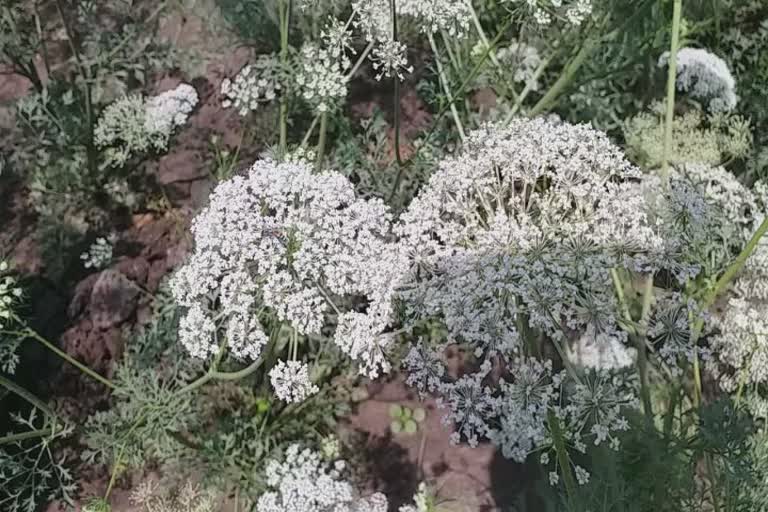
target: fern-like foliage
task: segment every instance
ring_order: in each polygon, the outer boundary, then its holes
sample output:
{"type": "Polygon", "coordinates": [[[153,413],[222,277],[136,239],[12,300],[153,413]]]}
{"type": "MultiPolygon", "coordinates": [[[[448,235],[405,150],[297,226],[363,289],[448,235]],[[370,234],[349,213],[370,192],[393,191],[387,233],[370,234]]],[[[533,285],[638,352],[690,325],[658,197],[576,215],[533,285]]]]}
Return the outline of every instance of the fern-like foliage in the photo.
{"type": "Polygon", "coordinates": [[[13,415],[13,421],[22,429],[30,434],[30,438],[24,439],[24,432],[20,433],[17,441],[0,446],[0,510],[10,512],[34,512],[42,505],[56,499],[62,500],[66,503],[72,503],[72,496],[76,489],[73,477],[68,468],[66,458],[56,453],[54,445],[61,439],[71,435],[72,426],[62,427],[48,420],[42,425],[35,408],[27,415],[13,415]]]}

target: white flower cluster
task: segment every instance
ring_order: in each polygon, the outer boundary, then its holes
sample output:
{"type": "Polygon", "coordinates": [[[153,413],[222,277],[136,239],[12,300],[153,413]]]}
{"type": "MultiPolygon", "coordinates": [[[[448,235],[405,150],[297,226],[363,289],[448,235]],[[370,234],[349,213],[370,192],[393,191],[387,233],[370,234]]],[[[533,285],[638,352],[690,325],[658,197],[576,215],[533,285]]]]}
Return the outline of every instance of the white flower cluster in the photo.
{"type": "Polygon", "coordinates": [[[222,81],[221,88],[221,93],[225,98],[221,105],[225,108],[234,107],[242,117],[250,112],[257,110],[260,103],[268,103],[274,100],[282,88],[279,78],[279,62],[274,54],[268,55],[259,55],[254,63],[249,64],[242,68],[233,80],[227,78],[222,81]]]}
{"type": "MultiPolygon", "coordinates": [[[[708,101],[708,107],[711,112],[726,112],[734,109],[737,102],[736,87],[734,78],[724,60],[704,49],[684,48],[677,51],[676,85],[679,90],[687,93],[694,98],[708,101]]],[[[659,59],[659,67],[665,67],[669,59],[669,52],[665,52],[659,59]]]]}
{"type": "Polygon", "coordinates": [[[500,447],[503,456],[522,463],[530,453],[548,443],[547,415],[558,403],[563,373],[553,373],[551,361],[540,362],[533,358],[522,358],[512,362],[509,369],[510,381],[502,381],[500,385],[501,395],[497,427],[489,429],[488,436],[493,443],[500,447]]]}
{"type": "Polygon", "coordinates": [[[392,40],[387,40],[379,44],[372,50],[370,58],[372,62],[373,69],[377,72],[375,78],[378,82],[384,77],[390,78],[396,75],[400,81],[404,80],[404,72],[409,74],[413,72],[413,67],[408,65],[406,53],[408,48],[401,42],[392,40]]]}
{"type": "Polygon", "coordinates": [[[412,18],[418,25],[421,31],[435,33],[445,30],[449,35],[454,37],[463,35],[469,30],[472,14],[471,8],[465,0],[397,0],[397,14],[412,18]]]}
{"type": "Polygon", "coordinates": [[[170,134],[176,128],[184,125],[187,121],[189,116],[199,100],[196,90],[191,85],[182,83],[175,88],[148,99],[146,103],[146,116],[145,125],[148,132],[153,133],[170,134]]]}
{"type": "MultiPolygon", "coordinates": [[[[400,80],[404,80],[404,73],[412,73],[413,67],[408,64],[407,47],[403,43],[394,39],[392,29],[392,12],[388,3],[375,0],[356,0],[353,4],[354,13],[352,20],[353,26],[360,29],[368,42],[375,44],[369,56],[376,74],[376,80],[380,80],[384,77],[396,77],[400,80]]],[[[424,32],[429,28],[442,26],[453,33],[457,33],[455,21],[459,24],[466,23],[466,19],[460,17],[453,20],[444,16],[447,12],[438,8],[451,9],[462,4],[462,0],[439,0],[415,1],[407,0],[398,4],[398,17],[406,11],[412,15],[423,16],[421,27],[424,32]]]]}
{"type": "MultiPolygon", "coordinates": [[[[539,84],[535,75],[542,61],[539,51],[535,46],[519,41],[512,41],[506,46],[499,48],[496,52],[496,59],[501,65],[501,69],[514,81],[523,84],[531,90],[536,92],[539,88],[539,84]]],[[[475,80],[476,87],[487,87],[492,84],[500,70],[494,67],[486,67],[480,72],[475,80]]],[[[486,52],[487,46],[480,42],[472,50],[473,57],[479,57],[486,52]]]]}
{"type": "Polygon", "coordinates": [[[173,132],[176,128],[183,125],[198,102],[198,96],[194,88],[187,84],[181,84],[175,89],[144,100],[140,95],[130,95],[116,101],[105,108],[94,130],[94,139],[97,146],[105,149],[105,159],[110,166],[123,166],[131,157],[150,151],[164,151],[173,132]]]}
{"type": "Polygon", "coordinates": [[[186,482],[176,495],[168,496],[163,494],[160,490],[160,484],[153,480],[148,480],[141,483],[130,495],[130,502],[137,507],[136,512],[214,512],[215,500],[212,493],[202,490],[196,485],[190,482],[186,482]]]}
{"type": "MultiPolygon", "coordinates": [[[[709,362],[709,368],[717,378],[722,388],[728,391],[734,391],[746,385],[762,384],[768,381],[768,297],[768,240],[763,236],[732,286],[732,297],[724,311],[714,318],[715,335],[711,337],[711,349],[716,358],[709,362]]],[[[739,248],[745,244],[757,227],[768,216],[768,184],[758,181],[751,191],[740,185],[725,191],[717,190],[719,201],[727,215],[740,242],[739,248]]]]}
{"type": "Polygon", "coordinates": [[[5,261],[0,261],[0,329],[4,328],[4,323],[11,319],[13,312],[13,307],[22,294],[21,288],[16,285],[17,283],[16,279],[10,275],[2,275],[9,270],[9,264],[5,261]]]}
{"type": "MultiPolygon", "coordinates": [[[[447,330],[447,341],[468,348],[480,362],[479,371],[452,378],[444,367],[440,351],[420,340],[404,359],[409,383],[423,392],[435,392],[447,413],[443,420],[455,426],[454,442],[463,439],[473,445],[486,437],[499,446],[505,456],[521,462],[532,452],[551,448],[552,417],[557,418],[570,445],[583,452],[588,443],[618,445],[616,434],[629,427],[623,411],[638,406],[636,382],[619,370],[634,362],[634,349],[629,349],[611,277],[612,270],[649,275],[662,271],[683,277],[696,274],[696,268],[676,256],[684,241],[667,237],[667,218],[650,215],[644,188],[653,189],[660,200],[667,200],[657,179],[643,175],[605,135],[587,126],[578,126],[541,119],[515,119],[507,126],[486,126],[470,134],[461,155],[445,159],[401,217],[395,229],[410,263],[398,297],[402,302],[406,325],[429,318],[440,321],[447,330]],[[520,332],[537,331],[568,351],[580,354],[578,375],[553,372],[551,363],[527,357],[520,332]],[[501,380],[490,378],[492,367],[501,380]]],[[[589,474],[579,467],[579,482],[588,482],[589,474]]]]}
{"type": "MultiPolygon", "coordinates": [[[[472,13],[471,9],[464,0],[398,0],[396,4],[397,16],[409,18],[420,27],[421,32],[427,32],[436,33],[442,30],[452,36],[460,36],[467,32],[470,25],[472,13]]],[[[351,6],[358,14],[355,26],[361,28],[368,41],[378,41],[382,42],[391,39],[392,25],[390,3],[377,0],[355,0],[351,6]]]]}
{"type": "Polygon", "coordinates": [[[512,42],[511,44],[503,48],[496,54],[500,62],[513,62],[515,71],[513,77],[516,82],[521,82],[530,87],[533,92],[539,90],[539,85],[534,75],[542,61],[538,49],[534,46],[521,42],[512,42]]]}
{"type": "Polygon", "coordinates": [[[388,333],[393,315],[392,297],[396,284],[397,269],[403,264],[397,246],[389,241],[390,215],[382,201],[356,199],[353,184],[336,172],[313,173],[312,166],[304,162],[279,164],[269,160],[257,161],[246,176],[237,176],[220,184],[211,195],[209,206],[196,217],[192,227],[196,248],[186,265],[172,279],[172,289],[177,302],[189,308],[180,325],[180,340],[193,356],[204,358],[217,352],[219,340],[226,338],[230,351],[239,358],[256,359],[267,339],[258,314],[268,307],[281,321],[289,322],[299,334],[319,334],[329,315],[335,315],[336,331],[333,339],[345,353],[359,364],[361,372],[373,377],[389,368],[384,352],[393,335],[388,333]],[[364,298],[369,302],[365,312],[341,310],[337,303],[349,296],[364,298]]]}
{"type": "Polygon", "coordinates": [[[281,360],[274,365],[269,374],[271,384],[277,397],[282,400],[289,403],[296,402],[302,402],[310,396],[320,391],[319,388],[311,382],[309,374],[309,369],[306,363],[292,360],[286,362],[281,360]]]}
{"type": "Polygon", "coordinates": [[[346,465],[341,461],[337,461],[332,468],[328,468],[318,453],[308,449],[301,450],[299,446],[294,444],[287,448],[283,461],[271,460],[266,465],[266,476],[269,490],[259,497],[256,507],[257,512],[386,512],[388,505],[387,498],[382,494],[378,493],[363,498],[348,481],[342,479],[341,473],[346,465]]]}
{"type": "Polygon", "coordinates": [[[720,332],[713,337],[712,344],[719,361],[724,364],[736,370],[735,375],[719,375],[720,386],[729,391],[734,391],[739,387],[745,384],[760,384],[768,382],[768,306],[761,302],[751,302],[742,298],[733,298],[729,301],[727,310],[717,324],[720,332]]]}
{"type": "Polygon", "coordinates": [[[299,68],[294,78],[295,83],[299,90],[301,96],[318,112],[323,113],[329,110],[347,95],[347,82],[346,73],[351,65],[348,56],[338,47],[320,47],[314,44],[306,44],[302,47],[299,68]]]}
{"type": "Polygon", "coordinates": [[[110,240],[104,237],[99,237],[89,248],[88,250],[80,255],[80,258],[83,262],[83,266],[87,269],[92,268],[97,270],[105,268],[111,261],[113,256],[113,248],[110,240]]]}
{"type": "Polygon", "coordinates": [[[488,126],[470,134],[463,155],[443,161],[426,186],[402,216],[397,230],[411,259],[411,284],[402,294],[410,318],[440,316],[448,329],[449,341],[464,342],[475,349],[476,355],[515,354],[519,348],[516,315],[525,315],[529,324],[555,339],[563,339],[565,329],[586,331],[593,336],[625,338],[618,326],[610,269],[615,267],[644,272],[664,266],[666,244],[646,214],[645,202],[632,180],[640,180],[640,173],[603,134],[589,127],[557,124],[542,119],[518,120],[503,128],[488,126]]]}
{"type": "Polygon", "coordinates": [[[573,26],[580,26],[592,13],[593,8],[592,4],[592,0],[575,0],[571,2],[567,0],[512,0],[519,3],[524,2],[528,10],[532,15],[537,24],[544,26],[548,26],[555,20],[563,19],[569,24],[573,26]]]}

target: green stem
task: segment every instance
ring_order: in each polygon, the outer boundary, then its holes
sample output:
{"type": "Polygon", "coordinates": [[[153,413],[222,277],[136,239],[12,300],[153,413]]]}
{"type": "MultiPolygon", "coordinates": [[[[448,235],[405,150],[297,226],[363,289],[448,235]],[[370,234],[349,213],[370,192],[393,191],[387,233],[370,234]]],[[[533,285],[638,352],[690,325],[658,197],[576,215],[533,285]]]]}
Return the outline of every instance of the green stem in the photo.
{"type": "Polygon", "coordinates": [[[570,463],[570,458],[567,451],[564,435],[562,431],[559,419],[551,409],[547,414],[557,459],[563,475],[568,499],[573,505],[576,497],[576,483],[570,463]]]}
{"type": "Polygon", "coordinates": [[[557,80],[539,101],[534,106],[527,115],[530,117],[534,117],[542,113],[551,107],[574,78],[576,74],[587,58],[597,46],[597,41],[589,38],[581,47],[578,52],[574,57],[567,65],[557,80]]]}
{"type": "Polygon", "coordinates": [[[674,0],[672,25],[671,30],[671,44],[668,62],[668,71],[666,109],[662,158],[661,167],[661,176],[663,185],[668,187],[669,177],[669,155],[672,144],[672,126],[674,115],[677,57],[682,6],[682,0],[674,0]]]}
{"type": "Polygon", "coordinates": [[[615,268],[611,268],[610,272],[620,309],[622,315],[627,323],[629,328],[632,329],[632,334],[636,333],[636,329],[633,327],[634,323],[627,305],[623,288],[618,272],[615,268]]]}
{"type": "MultiPolygon", "coordinates": [[[[278,10],[279,12],[280,34],[280,41],[281,45],[280,52],[280,60],[283,71],[287,67],[288,53],[288,36],[290,20],[291,0],[279,0],[278,10]]],[[[280,98],[279,119],[279,148],[281,154],[285,154],[287,147],[287,98],[284,93],[280,98]]]]}
{"type": "MultiPolygon", "coordinates": [[[[116,480],[118,471],[119,471],[120,464],[124,451],[126,445],[123,443],[117,457],[115,461],[114,465],[106,491],[105,490],[104,500],[107,501],[116,480]]],[[[134,423],[134,428],[136,425],[134,423]]]]}
{"type": "Polygon", "coordinates": [[[45,428],[16,434],[12,434],[0,437],[0,445],[15,443],[20,442],[25,440],[48,436],[54,433],[54,430],[51,428],[45,428]]]}
{"type": "MultiPolygon", "coordinates": [[[[768,230],[768,216],[762,222],[735,260],[726,270],[717,281],[714,286],[705,296],[700,305],[701,310],[705,310],[711,307],[722,292],[724,292],[730,283],[741,270],[751,255],[753,254],[762,238],[768,230]]],[[[699,337],[703,328],[703,319],[697,319],[693,324],[693,328],[691,334],[691,340],[694,345],[699,337]]],[[[697,366],[697,357],[694,361],[694,366],[697,366]]]]}
{"type": "MultiPolygon", "coordinates": [[[[648,373],[647,356],[645,344],[645,331],[640,332],[640,329],[633,327],[634,323],[626,300],[622,283],[616,269],[612,268],[610,271],[612,279],[621,311],[631,331],[629,335],[635,342],[637,353],[637,369],[641,384],[641,397],[646,418],[652,425],[653,413],[648,382],[648,373]]],[[[647,316],[650,305],[650,299],[652,288],[652,277],[646,280],[646,284],[644,292],[643,309],[643,316],[647,316]]]]}
{"type": "Polygon", "coordinates": [[[1,376],[0,377],[0,386],[5,387],[6,389],[22,398],[33,406],[41,410],[44,414],[50,418],[56,418],[56,415],[50,407],[34,395],[22,387],[7,379],[1,376]]]}
{"type": "MultiPolygon", "coordinates": [[[[489,57],[492,63],[497,69],[499,80],[504,93],[508,93],[517,102],[518,97],[513,83],[508,83],[505,76],[505,71],[506,71],[498,59],[494,50],[492,48],[489,53],[489,57]]],[[[471,0],[465,0],[465,3],[469,9],[472,16],[473,23],[483,47],[489,47],[489,42],[475,9],[471,0]]],[[[461,68],[456,67],[457,71],[461,68]]],[[[448,45],[446,41],[446,46],[448,49],[448,45]]]]}
{"type": "Polygon", "coordinates": [[[745,366],[740,373],[739,383],[737,392],[735,400],[735,406],[737,409],[740,404],[744,389],[747,379],[749,373],[745,366]]]}
{"type": "Polygon", "coordinates": [[[537,81],[541,75],[552,61],[556,54],[553,51],[553,54],[544,59],[537,68],[534,73],[521,92],[504,121],[504,123],[508,123],[514,117],[521,107],[524,101],[533,89],[533,86],[537,81]]]}
{"type": "Polygon", "coordinates": [[[298,335],[297,331],[294,327],[292,330],[292,342],[291,351],[292,349],[291,358],[293,361],[297,360],[298,348],[298,335]]]}
{"type": "Polygon", "coordinates": [[[323,112],[320,118],[320,122],[319,135],[316,153],[316,159],[315,168],[316,172],[321,171],[323,163],[325,147],[326,143],[327,121],[328,116],[327,112],[323,112]]]}
{"type": "MultiPolygon", "coordinates": [[[[393,107],[394,119],[394,145],[396,162],[399,168],[403,168],[403,162],[401,157],[400,144],[400,80],[396,69],[393,73],[394,95],[394,103],[393,107]]],[[[391,15],[392,21],[392,41],[398,42],[398,32],[397,17],[396,0],[390,0],[391,15]]]]}
{"type": "Polygon", "coordinates": [[[676,409],[682,398],[681,388],[677,385],[672,388],[672,394],[668,410],[665,413],[663,425],[663,432],[666,438],[671,433],[676,409]]]}
{"type": "Polygon", "coordinates": [[[96,174],[98,165],[96,159],[96,151],[94,145],[94,128],[95,122],[94,118],[90,71],[83,61],[77,47],[73,32],[65,15],[61,0],[56,0],[56,6],[64,28],[68,44],[75,60],[83,81],[86,102],[85,104],[88,133],[86,148],[88,165],[88,169],[93,178],[96,174]]]}
{"type": "Polygon", "coordinates": [[[759,226],[736,259],[726,270],[718,280],[712,290],[706,296],[703,304],[703,308],[709,308],[735,277],[741,270],[746,262],[756,249],[761,239],[768,230],[768,217],[766,217],[759,226]]]}
{"type": "Polygon", "coordinates": [[[77,368],[85,374],[96,380],[111,389],[116,389],[116,386],[110,381],[76,360],[72,357],[57,347],[40,335],[34,330],[30,328],[26,328],[24,332],[31,337],[43,345],[51,351],[69,363],[77,368]]]}
{"type": "Polygon", "coordinates": [[[451,92],[448,82],[440,57],[438,50],[433,37],[431,33],[428,33],[428,37],[432,51],[435,56],[435,61],[437,68],[440,82],[448,100],[449,101],[451,113],[462,143],[467,139],[457,110],[455,106],[454,98],[451,92]]]}
{"type": "Polygon", "coordinates": [[[219,372],[214,370],[209,372],[182,388],[176,393],[179,395],[190,392],[199,388],[212,380],[217,380],[232,381],[239,380],[248,376],[255,372],[259,368],[262,363],[262,359],[260,358],[250,365],[236,372],[219,372]]]}
{"type": "Polygon", "coordinates": [[[306,147],[308,143],[312,133],[315,127],[319,121],[322,114],[317,114],[313,119],[308,129],[303,138],[301,143],[301,147],[306,147]]]}
{"type": "MultiPolygon", "coordinates": [[[[492,49],[496,46],[503,36],[506,30],[512,23],[512,18],[508,18],[497,34],[491,42],[485,49],[479,60],[469,74],[461,84],[456,94],[458,96],[462,95],[467,87],[481,70],[492,49]]],[[[434,118],[432,126],[427,134],[423,139],[425,143],[422,147],[427,147],[427,143],[435,133],[440,121],[447,111],[450,105],[453,105],[453,101],[449,101],[449,105],[443,105],[434,118]]],[[[396,194],[401,182],[404,166],[400,166],[388,199],[390,203],[396,194]]]]}
{"type": "MultiPolygon", "coordinates": [[[[460,85],[455,94],[456,97],[463,95],[468,86],[482,69],[491,52],[505,35],[505,31],[509,28],[512,23],[512,18],[508,18],[495,37],[485,49],[478,61],[468,75],[460,85]]],[[[448,110],[450,106],[453,102],[448,102],[448,104],[442,106],[435,117],[431,127],[424,140],[426,142],[436,133],[439,122],[448,110]]]]}

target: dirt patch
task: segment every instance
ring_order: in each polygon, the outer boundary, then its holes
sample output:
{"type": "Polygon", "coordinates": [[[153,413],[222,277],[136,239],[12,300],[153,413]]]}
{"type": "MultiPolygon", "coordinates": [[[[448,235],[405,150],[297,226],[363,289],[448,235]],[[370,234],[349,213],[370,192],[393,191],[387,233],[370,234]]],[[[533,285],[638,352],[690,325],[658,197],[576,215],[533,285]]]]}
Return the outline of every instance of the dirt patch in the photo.
{"type": "Polygon", "coordinates": [[[493,446],[483,443],[474,449],[464,444],[456,446],[450,443],[451,428],[441,423],[442,413],[432,397],[423,401],[404,385],[402,376],[388,382],[376,382],[369,386],[370,397],[358,405],[355,413],[348,418],[342,427],[363,435],[365,456],[361,457],[370,475],[371,487],[386,493],[391,502],[391,510],[411,501],[420,481],[428,481],[437,491],[439,500],[446,512],[472,512],[500,510],[500,507],[508,505],[506,493],[499,491],[499,472],[506,473],[509,479],[505,485],[511,485],[522,466],[504,463],[493,446]],[[423,407],[427,414],[417,433],[393,435],[389,428],[391,420],[389,409],[393,403],[412,408],[423,407]]]}

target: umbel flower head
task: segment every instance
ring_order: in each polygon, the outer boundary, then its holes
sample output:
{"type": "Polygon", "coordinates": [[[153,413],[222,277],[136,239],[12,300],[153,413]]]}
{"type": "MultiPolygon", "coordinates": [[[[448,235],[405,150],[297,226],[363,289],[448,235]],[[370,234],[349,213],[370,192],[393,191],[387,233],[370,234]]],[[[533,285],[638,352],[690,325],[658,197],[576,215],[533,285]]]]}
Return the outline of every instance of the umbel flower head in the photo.
{"type": "Polygon", "coordinates": [[[167,91],[157,96],[146,99],[139,95],[130,95],[114,102],[105,109],[94,130],[95,143],[105,149],[107,164],[113,166],[122,166],[132,157],[151,151],[164,151],[174,130],[183,125],[198,102],[197,92],[191,85],[181,84],[174,89],[167,91]]]}
{"type": "MultiPolygon", "coordinates": [[[[650,275],[663,270],[672,275],[689,275],[696,270],[672,257],[679,241],[667,241],[664,220],[651,216],[642,185],[646,178],[604,134],[586,125],[577,126],[540,119],[515,119],[506,126],[488,125],[470,134],[461,154],[444,159],[395,227],[409,263],[399,294],[406,325],[429,318],[444,324],[448,343],[464,347],[477,358],[479,371],[454,378],[441,368],[440,353],[421,339],[406,359],[409,381],[424,391],[438,392],[447,411],[445,420],[456,427],[455,440],[464,439],[473,445],[484,437],[499,445],[504,455],[521,462],[532,452],[551,447],[551,420],[557,418],[570,443],[580,451],[590,444],[618,444],[615,433],[628,427],[623,411],[637,406],[635,380],[628,380],[620,367],[631,361],[631,354],[622,355],[619,362],[594,358],[576,374],[553,371],[551,362],[536,360],[524,347],[521,327],[542,333],[549,342],[566,347],[586,343],[592,351],[620,353],[627,341],[611,277],[613,270],[650,275]]],[[[580,482],[588,482],[589,474],[579,468],[580,482]]],[[[658,181],[650,180],[648,186],[661,190],[658,181]]]]}
{"type": "Polygon", "coordinates": [[[319,388],[311,382],[309,374],[309,369],[306,363],[291,360],[287,362],[280,360],[275,365],[269,372],[271,384],[278,398],[289,403],[303,401],[308,397],[318,392],[319,388]]]}
{"type": "Polygon", "coordinates": [[[259,55],[256,61],[243,67],[233,80],[227,78],[222,81],[221,88],[221,94],[225,98],[222,103],[223,108],[234,107],[242,117],[258,109],[259,104],[268,103],[274,100],[282,87],[279,77],[279,61],[273,53],[268,55],[259,55]]]}
{"type": "Polygon", "coordinates": [[[411,256],[411,277],[402,296],[409,317],[439,316],[447,326],[450,340],[469,344],[479,355],[516,354],[519,346],[515,315],[524,314],[530,324],[556,339],[563,339],[567,331],[589,331],[594,336],[624,338],[617,325],[617,312],[610,275],[611,267],[646,272],[662,266],[665,243],[646,214],[646,204],[635,183],[642,179],[639,170],[631,165],[605,135],[589,127],[557,124],[541,119],[515,120],[508,127],[486,126],[469,135],[463,154],[443,161],[426,186],[402,216],[397,228],[406,252],[411,256]]]}
{"type": "Polygon", "coordinates": [[[374,377],[389,367],[383,352],[392,337],[387,333],[393,314],[391,298],[396,285],[399,251],[388,239],[390,215],[382,202],[357,199],[351,182],[339,173],[328,171],[315,174],[311,165],[303,161],[279,163],[269,160],[256,161],[248,173],[223,182],[211,194],[209,206],[195,218],[192,227],[196,247],[188,262],[177,273],[171,283],[176,301],[189,308],[180,325],[180,340],[193,356],[204,358],[218,352],[218,340],[225,339],[232,354],[245,359],[256,359],[268,340],[259,315],[267,308],[281,321],[289,323],[300,334],[319,334],[329,315],[335,316],[336,329],[334,340],[340,349],[359,364],[361,372],[374,377]],[[366,311],[343,311],[339,305],[346,295],[367,300],[366,311]]]}
{"type": "Polygon", "coordinates": [[[563,20],[568,24],[574,26],[580,26],[591,15],[593,8],[591,0],[512,0],[512,3],[522,4],[533,17],[536,23],[541,26],[549,26],[556,20],[563,20]]]}
{"type": "MultiPolygon", "coordinates": [[[[678,89],[689,94],[693,98],[708,101],[708,107],[711,112],[726,112],[734,109],[737,101],[735,80],[724,60],[705,49],[683,48],[677,52],[676,85],[678,89]]],[[[659,66],[666,66],[669,59],[669,52],[665,52],[659,59],[659,66]]]]}
{"type": "Polygon", "coordinates": [[[295,444],[288,447],[282,460],[274,459],[267,462],[266,471],[268,490],[259,497],[256,507],[257,512],[386,512],[388,504],[386,497],[379,492],[365,498],[347,481],[343,479],[341,473],[347,465],[341,460],[329,467],[323,460],[320,454],[309,449],[302,449],[295,444]]]}

